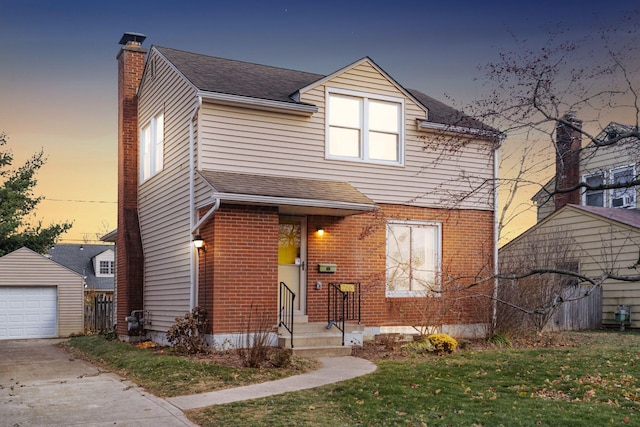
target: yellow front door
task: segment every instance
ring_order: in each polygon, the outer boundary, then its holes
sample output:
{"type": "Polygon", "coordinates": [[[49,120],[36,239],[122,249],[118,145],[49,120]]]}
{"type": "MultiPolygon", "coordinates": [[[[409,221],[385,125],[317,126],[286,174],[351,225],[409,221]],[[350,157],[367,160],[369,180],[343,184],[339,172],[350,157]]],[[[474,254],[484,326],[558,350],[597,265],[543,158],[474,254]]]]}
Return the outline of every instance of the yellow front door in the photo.
{"type": "Polygon", "coordinates": [[[305,314],[306,288],[306,249],[306,218],[302,217],[286,216],[281,216],[279,224],[278,249],[278,282],[284,282],[296,295],[294,302],[294,311],[299,314],[305,314]]]}

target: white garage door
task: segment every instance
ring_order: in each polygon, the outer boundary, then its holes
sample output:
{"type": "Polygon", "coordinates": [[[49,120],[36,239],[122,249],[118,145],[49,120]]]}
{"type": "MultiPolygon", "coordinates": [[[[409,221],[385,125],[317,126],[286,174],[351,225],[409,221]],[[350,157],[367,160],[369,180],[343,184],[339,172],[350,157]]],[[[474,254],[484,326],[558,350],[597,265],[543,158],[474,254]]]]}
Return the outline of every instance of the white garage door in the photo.
{"type": "Polygon", "coordinates": [[[43,338],[57,337],[57,296],[56,287],[0,287],[0,339],[43,338]]]}

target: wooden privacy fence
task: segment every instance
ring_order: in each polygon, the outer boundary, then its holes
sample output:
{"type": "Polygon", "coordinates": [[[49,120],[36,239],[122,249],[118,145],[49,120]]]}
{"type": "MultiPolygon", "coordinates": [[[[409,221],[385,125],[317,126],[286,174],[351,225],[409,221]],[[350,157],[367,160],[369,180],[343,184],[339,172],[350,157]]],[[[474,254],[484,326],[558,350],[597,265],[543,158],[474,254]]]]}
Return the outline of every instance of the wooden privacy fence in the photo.
{"type": "Polygon", "coordinates": [[[582,286],[568,287],[563,291],[562,298],[566,301],[559,306],[556,312],[546,326],[545,330],[557,331],[599,329],[602,324],[602,287],[598,287],[588,296],[584,296],[586,288],[582,286]]]}
{"type": "Polygon", "coordinates": [[[85,305],[84,321],[85,327],[85,331],[90,332],[96,332],[109,331],[113,330],[114,324],[114,306],[113,295],[107,294],[99,294],[94,296],[92,300],[88,301],[85,305]]]}

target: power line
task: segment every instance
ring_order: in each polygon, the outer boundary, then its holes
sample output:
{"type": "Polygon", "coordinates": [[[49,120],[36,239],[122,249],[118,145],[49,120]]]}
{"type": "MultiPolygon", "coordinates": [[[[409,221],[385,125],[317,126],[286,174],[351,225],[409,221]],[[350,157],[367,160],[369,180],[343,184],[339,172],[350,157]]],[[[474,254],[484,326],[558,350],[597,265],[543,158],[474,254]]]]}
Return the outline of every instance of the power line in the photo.
{"type": "Polygon", "coordinates": [[[66,202],[79,203],[88,203],[109,204],[117,204],[117,201],[107,201],[85,200],[81,200],[75,199],[77,200],[69,199],[57,199],[45,198],[42,201],[66,202]]]}

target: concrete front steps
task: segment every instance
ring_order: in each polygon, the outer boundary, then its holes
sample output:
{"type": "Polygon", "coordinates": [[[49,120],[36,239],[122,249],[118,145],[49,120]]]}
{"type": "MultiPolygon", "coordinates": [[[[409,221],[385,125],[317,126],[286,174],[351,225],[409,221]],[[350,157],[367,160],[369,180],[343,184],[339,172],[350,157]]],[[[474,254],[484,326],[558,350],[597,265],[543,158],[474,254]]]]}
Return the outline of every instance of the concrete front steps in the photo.
{"type": "MultiPolygon", "coordinates": [[[[345,345],[342,347],[342,332],[334,326],[327,330],[327,322],[308,322],[307,316],[295,316],[293,330],[293,354],[296,356],[309,358],[347,356],[351,354],[351,344],[345,340],[345,345]]],[[[291,333],[281,326],[278,330],[278,346],[282,348],[291,348],[291,333]]],[[[349,323],[345,323],[345,330],[348,333],[365,329],[360,325],[349,323]]]]}

